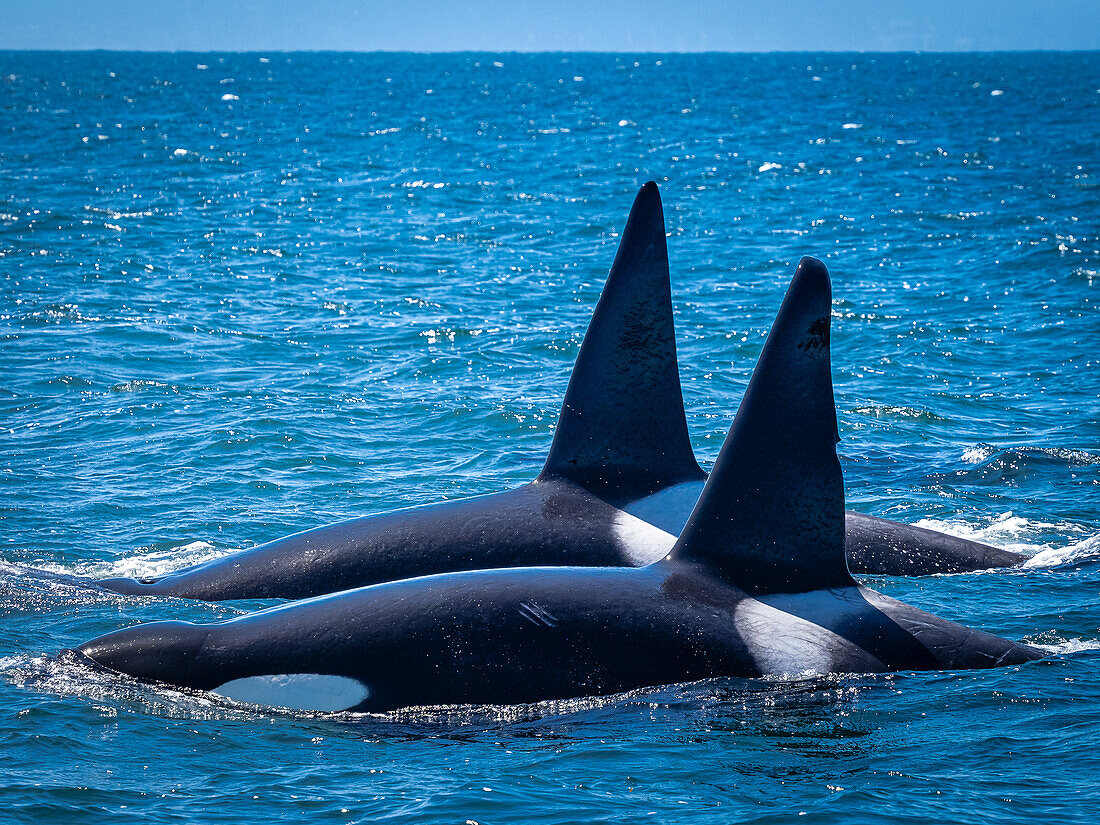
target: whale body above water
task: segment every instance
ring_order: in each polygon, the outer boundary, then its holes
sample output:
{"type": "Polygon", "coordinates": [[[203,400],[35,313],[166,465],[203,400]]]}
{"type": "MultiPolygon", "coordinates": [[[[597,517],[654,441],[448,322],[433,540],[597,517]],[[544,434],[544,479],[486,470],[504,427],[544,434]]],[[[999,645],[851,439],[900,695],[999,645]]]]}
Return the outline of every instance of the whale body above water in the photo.
{"type": "Polygon", "coordinates": [[[312,710],[383,711],[411,705],[520,703],[602,694],[713,677],[793,676],[814,673],[979,668],[1022,664],[1042,657],[1035,649],[937,617],[856,584],[846,564],[843,479],[836,452],[837,424],[830,370],[830,285],[824,265],[808,257],[800,264],[770,332],[725,443],[683,531],[666,557],[642,567],[534,567],[449,573],[375,585],[293,603],[217,623],[156,622],[112,633],[79,646],[78,654],[97,665],[144,680],[215,692],[233,699],[312,710]]]}
{"type": "MultiPolygon", "coordinates": [[[[514,490],[366,516],[308,530],[159,577],[106,579],[100,585],[122,593],[202,599],[304,598],[377,583],[445,572],[525,566],[642,566],[668,555],[687,521],[706,480],[690,444],[678,369],[664,219],[659,191],[652,181],[639,190],[628,218],[611,271],[576,360],[546,463],[537,479],[514,490]]],[[[923,528],[849,511],[845,518],[847,563],[855,574],[922,575],[1010,566],[1025,560],[1019,554],[923,528]]]]}

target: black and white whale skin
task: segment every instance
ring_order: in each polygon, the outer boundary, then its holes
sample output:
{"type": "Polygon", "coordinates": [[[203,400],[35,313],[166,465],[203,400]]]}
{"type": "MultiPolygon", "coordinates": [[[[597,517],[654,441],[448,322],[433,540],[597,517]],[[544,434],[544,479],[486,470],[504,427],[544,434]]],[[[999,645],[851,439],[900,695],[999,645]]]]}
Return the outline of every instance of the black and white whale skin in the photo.
{"type": "Polygon", "coordinates": [[[145,680],[213,692],[238,700],[309,710],[383,711],[413,705],[520,703],[601,694],[720,676],[753,677],[817,673],[976,668],[1021,664],[1041,657],[1034,649],[929,614],[856,584],[845,565],[843,492],[829,358],[830,288],[825,266],[814,259],[803,259],[776,319],[722,451],[683,532],[667,557],[640,568],[541,567],[450,573],[381,584],[297,602],[207,626],[165,621],[114,632],[80,646],[78,653],[105,668],[145,680]]]}
{"type": "MultiPolygon", "coordinates": [[[[365,585],[437,573],[492,568],[557,565],[642,566],[667,555],[688,518],[706,479],[690,445],[678,369],[663,211],[656,184],[648,183],[638,193],[619,244],[619,250],[576,361],[546,464],[536,481],[511,491],[367,516],[313,529],[153,579],[105,579],[100,585],[123,593],[203,599],[304,598],[365,585]]],[[[962,572],[1018,564],[1026,557],[987,545],[885,519],[849,512],[846,526],[848,562],[856,574],[915,575],[962,572]]]]}

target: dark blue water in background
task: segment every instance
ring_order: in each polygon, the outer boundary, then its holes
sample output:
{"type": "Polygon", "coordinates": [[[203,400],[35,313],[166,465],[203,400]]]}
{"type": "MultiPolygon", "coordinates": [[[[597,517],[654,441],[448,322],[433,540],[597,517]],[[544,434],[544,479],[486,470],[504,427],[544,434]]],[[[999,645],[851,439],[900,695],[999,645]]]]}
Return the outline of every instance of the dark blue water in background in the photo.
{"type": "Polygon", "coordinates": [[[968,55],[166,55],[7,53],[0,64],[0,820],[22,822],[662,822],[1094,822],[1100,797],[1100,53],[968,55]],[[258,605],[135,600],[80,586],[71,576],[153,574],[333,520],[427,501],[505,489],[533,477],[543,461],[571,366],[637,186],[652,177],[664,193],[685,398],[694,445],[707,466],[715,456],[794,265],[804,253],[824,258],[834,278],[834,369],[849,506],[1028,552],[1024,569],[870,584],[938,614],[1049,647],[1056,657],[1014,670],[761,682],[721,681],[534,707],[407,712],[385,717],[285,715],[97,676],[54,657],[59,650],[114,628],[159,617],[222,619],[258,605]]]}

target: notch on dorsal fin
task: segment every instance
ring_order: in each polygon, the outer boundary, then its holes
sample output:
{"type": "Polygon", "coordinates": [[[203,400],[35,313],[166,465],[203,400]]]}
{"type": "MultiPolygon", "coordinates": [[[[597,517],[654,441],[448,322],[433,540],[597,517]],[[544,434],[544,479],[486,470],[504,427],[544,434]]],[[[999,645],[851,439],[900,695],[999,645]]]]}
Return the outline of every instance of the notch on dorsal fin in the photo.
{"type": "Polygon", "coordinates": [[[566,477],[612,502],[646,494],[679,482],[706,478],[694,456],[689,439],[677,361],[664,219],[657,185],[650,181],[637,193],[611,271],[578,354],[546,464],[539,478],[566,477]]]}
{"type": "Polygon", "coordinates": [[[819,260],[803,257],[772,326],[733,423],[702,494],[670,555],[674,559],[703,563],[728,582],[752,594],[807,591],[855,585],[846,565],[843,479],[836,451],[837,423],[831,376],[829,339],[831,294],[827,270],[819,260]]]}

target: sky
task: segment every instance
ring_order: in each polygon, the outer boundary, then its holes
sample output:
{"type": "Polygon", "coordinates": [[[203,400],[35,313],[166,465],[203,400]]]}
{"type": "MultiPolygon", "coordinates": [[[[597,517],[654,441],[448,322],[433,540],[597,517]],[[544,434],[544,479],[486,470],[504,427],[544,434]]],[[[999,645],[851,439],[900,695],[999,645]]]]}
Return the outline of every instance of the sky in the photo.
{"type": "Polygon", "coordinates": [[[161,51],[623,51],[627,52],[758,51],[963,51],[1100,49],[1100,0],[709,0],[483,0],[476,2],[433,0],[23,0],[0,0],[0,49],[99,49],[161,51]]]}

